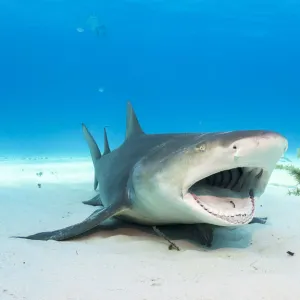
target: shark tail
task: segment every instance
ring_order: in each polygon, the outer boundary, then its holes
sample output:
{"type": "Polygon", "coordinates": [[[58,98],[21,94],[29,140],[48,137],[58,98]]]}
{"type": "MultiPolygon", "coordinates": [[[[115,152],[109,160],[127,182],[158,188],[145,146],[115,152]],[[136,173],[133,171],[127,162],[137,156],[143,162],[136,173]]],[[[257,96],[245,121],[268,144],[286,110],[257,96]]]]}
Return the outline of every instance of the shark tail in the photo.
{"type": "MultiPolygon", "coordinates": [[[[140,125],[136,115],[129,100],[127,103],[126,130],[126,136],[125,141],[135,136],[145,134],[140,125]]],[[[82,128],[84,136],[89,148],[94,166],[94,168],[96,167],[96,163],[102,156],[102,155],[96,142],[91,134],[85,125],[86,124],[82,124],[82,128]]],[[[104,128],[104,150],[103,155],[109,154],[111,151],[108,141],[107,135],[106,128],[104,128]]],[[[95,169],[94,179],[94,190],[96,190],[98,186],[98,181],[96,175],[96,171],[95,169]]]]}
{"type": "MultiPolygon", "coordinates": [[[[99,160],[101,157],[102,156],[98,146],[93,137],[87,128],[84,124],[82,124],[82,128],[84,136],[85,139],[89,147],[89,148],[94,166],[95,167],[97,160],[99,160]]],[[[96,177],[96,173],[95,171],[94,178],[94,190],[96,190],[98,185],[98,181],[96,177]]]]}

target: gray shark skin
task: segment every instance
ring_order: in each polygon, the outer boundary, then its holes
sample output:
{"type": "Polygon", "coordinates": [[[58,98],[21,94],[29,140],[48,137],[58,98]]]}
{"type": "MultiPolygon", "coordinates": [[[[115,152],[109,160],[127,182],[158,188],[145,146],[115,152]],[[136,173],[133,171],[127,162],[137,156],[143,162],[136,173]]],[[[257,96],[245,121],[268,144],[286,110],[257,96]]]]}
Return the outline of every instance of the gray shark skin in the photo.
{"type": "Polygon", "coordinates": [[[104,151],[102,155],[94,139],[84,124],[82,125],[84,137],[88,144],[95,169],[94,189],[98,188],[98,194],[92,199],[83,203],[99,207],[90,216],[81,222],[62,229],[30,235],[26,237],[18,237],[36,240],[53,240],[60,241],[70,239],[86,233],[95,228],[107,219],[114,217],[129,222],[144,225],[156,226],[165,225],[195,225],[208,224],[208,231],[209,237],[205,239],[211,241],[212,234],[210,229],[216,226],[240,226],[252,223],[264,223],[266,219],[254,218],[255,204],[258,198],[263,194],[271,174],[280,158],[287,149],[288,144],[286,139],[278,133],[272,131],[258,130],[204,133],[145,134],[141,127],[130,103],[127,104],[126,138],[123,144],[115,150],[110,150],[105,129],[104,130],[104,151]]]}

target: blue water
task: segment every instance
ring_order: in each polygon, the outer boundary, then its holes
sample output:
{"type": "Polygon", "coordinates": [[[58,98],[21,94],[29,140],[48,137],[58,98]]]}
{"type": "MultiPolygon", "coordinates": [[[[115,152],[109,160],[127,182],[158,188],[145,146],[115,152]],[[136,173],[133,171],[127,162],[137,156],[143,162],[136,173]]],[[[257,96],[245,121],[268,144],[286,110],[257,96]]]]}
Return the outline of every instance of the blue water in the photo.
{"type": "Polygon", "coordinates": [[[238,129],[267,129],[279,131],[289,139],[291,155],[300,144],[300,127],[298,118],[300,114],[300,1],[249,0],[245,1],[195,0],[152,1],[88,0],[0,0],[0,97],[1,101],[0,118],[0,155],[88,155],[88,150],[81,133],[81,122],[85,122],[102,147],[102,128],[109,125],[108,132],[113,149],[122,142],[125,132],[125,115],[126,101],[131,100],[144,130],[149,133],[203,131],[224,131],[238,129]],[[95,16],[100,24],[106,27],[106,34],[98,33],[86,23],[90,16],[95,16]],[[76,28],[84,28],[82,33],[76,28]]]}

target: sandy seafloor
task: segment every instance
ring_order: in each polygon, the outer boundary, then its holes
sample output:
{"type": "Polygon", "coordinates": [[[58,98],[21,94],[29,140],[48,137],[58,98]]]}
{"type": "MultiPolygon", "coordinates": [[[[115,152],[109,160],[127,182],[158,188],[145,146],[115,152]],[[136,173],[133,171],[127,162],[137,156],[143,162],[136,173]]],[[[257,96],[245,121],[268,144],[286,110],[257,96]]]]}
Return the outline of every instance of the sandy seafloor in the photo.
{"type": "Polygon", "coordinates": [[[167,244],[162,238],[138,229],[126,228],[97,231],[89,236],[67,242],[37,241],[9,238],[14,235],[26,235],[61,228],[81,221],[94,211],[94,207],[83,205],[80,201],[87,200],[96,194],[93,190],[93,166],[89,158],[84,159],[4,161],[0,162],[0,300],[18,299],[35,300],[91,300],[98,299],[105,300],[128,299],[132,300],[165,299],[223,299],[255,300],[264,299],[300,299],[300,197],[287,196],[287,187],[295,184],[294,180],[283,170],[275,170],[266,191],[257,204],[256,216],[269,216],[267,225],[253,224],[234,229],[221,229],[217,230],[213,249],[206,249],[187,240],[177,240],[176,243],[182,251],[170,251],[167,244]],[[287,251],[295,252],[294,256],[287,255],[287,251]],[[36,176],[37,172],[43,172],[42,176],[36,176]]]}

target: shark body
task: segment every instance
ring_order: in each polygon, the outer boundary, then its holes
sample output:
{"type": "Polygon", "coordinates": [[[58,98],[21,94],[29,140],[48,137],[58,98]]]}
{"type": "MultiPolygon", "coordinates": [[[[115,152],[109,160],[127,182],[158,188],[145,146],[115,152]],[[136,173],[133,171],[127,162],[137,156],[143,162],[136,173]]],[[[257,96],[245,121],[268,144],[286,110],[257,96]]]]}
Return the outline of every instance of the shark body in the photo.
{"type": "Polygon", "coordinates": [[[111,152],[105,129],[104,132],[104,151],[102,155],[89,130],[83,124],[83,133],[88,144],[95,169],[95,176],[94,187],[98,194],[92,199],[83,203],[99,207],[90,216],[81,222],[62,229],[34,234],[23,238],[38,240],[65,240],[76,237],[93,229],[109,218],[114,217],[137,224],[156,226],[162,225],[183,224],[187,225],[208,224],[215,226],[239,226],[255,222],[264,223],[263,219],[254,218],[255,202],[263,194],[271,174],[281,156],[287,149],[288,144],[286,139],[278,133],[272,131],[258,130],[207,133],[167,134],[146,134],[142,129],[130,103],[127,107],[126,138],[123,144],[111,152]]]}

